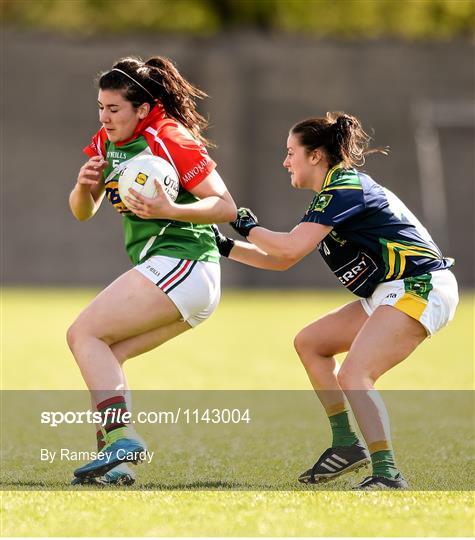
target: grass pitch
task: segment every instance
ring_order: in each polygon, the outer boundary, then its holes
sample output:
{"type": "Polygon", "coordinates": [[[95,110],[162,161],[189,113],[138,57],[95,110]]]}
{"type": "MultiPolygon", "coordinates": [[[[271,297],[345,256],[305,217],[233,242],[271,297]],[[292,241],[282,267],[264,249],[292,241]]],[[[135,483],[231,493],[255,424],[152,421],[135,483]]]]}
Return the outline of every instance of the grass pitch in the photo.
{"type": "MultiPolygon", "coordinates": [[[[288,536],[471,536],[473,532],[473,493],[452,491],[393,493],[355,493],[343,491],[315,491],[310,488],[299,491],[80,491],[2,491],[2,535],[15,536],[288,536]]],[[[311,389],[292,347],[292,338],[305,324],[352,298],[344,292],[248,292],[225,292],[220,308],[210,321],[152,352],[130,361],[126,369],[133,389],[311,389]]],[[[93,290],[8,289],[3,291],[2,356],[2,389],[84,389],[82,379],[65,343],[64,335],[67,327],[93,296],[93,290]]],[[[434,338],[423,344],[409,359],[382,378],[378,385],[379,389],[452,389],[467,390],[473,388],[473,294],[464,294],[455,321],[434,338]]],[[[136,472],[142,481],[151,480],[152,472],[143,467],[136,472]]],[[[460,437],[460,452],[467,452],[460,437]]]]}

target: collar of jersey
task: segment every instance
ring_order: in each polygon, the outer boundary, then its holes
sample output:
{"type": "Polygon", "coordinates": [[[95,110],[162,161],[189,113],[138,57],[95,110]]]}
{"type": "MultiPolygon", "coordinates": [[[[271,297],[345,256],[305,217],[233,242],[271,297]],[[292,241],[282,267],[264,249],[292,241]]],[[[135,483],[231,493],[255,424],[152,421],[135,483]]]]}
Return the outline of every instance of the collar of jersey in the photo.
{"type": "Polygon", "coordinates": [[[331,183],[332,177],[335,172],[336,171],[343,168],[345,163],[341,162],[340,162],[329,170],[326,175],[324,181],[322,185],[322,190],[326,187],[331,183]]]}
{"type": "Polygon", "coordinates": [[[133,134],[131,137],[125,140],[115,143],[115,147],[120,147],[130,142],[139,136],[146,128],[160,120],[166,117],[166,113],[164,108],[161,103],[157,102],[146,117],[138,122],[133,134]]]}

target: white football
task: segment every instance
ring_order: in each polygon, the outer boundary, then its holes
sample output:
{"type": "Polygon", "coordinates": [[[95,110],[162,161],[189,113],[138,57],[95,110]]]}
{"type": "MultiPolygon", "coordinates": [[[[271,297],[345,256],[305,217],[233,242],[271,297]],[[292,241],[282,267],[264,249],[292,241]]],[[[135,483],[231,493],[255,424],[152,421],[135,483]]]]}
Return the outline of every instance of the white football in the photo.
{"type": "Polygon", "coordinates": [[[125,198],[131,188],[146,197],[152,198],[156,196],[157,191],[155,180],[159,181],[172,201],[176,200],[179,189],[179,179],[177,173],[171,164],[167,161],[157,156],[145,154],[129,160],[120,166],[118,171],[119,175],[118,187],[121,200],[127,206],[125,198]]]}

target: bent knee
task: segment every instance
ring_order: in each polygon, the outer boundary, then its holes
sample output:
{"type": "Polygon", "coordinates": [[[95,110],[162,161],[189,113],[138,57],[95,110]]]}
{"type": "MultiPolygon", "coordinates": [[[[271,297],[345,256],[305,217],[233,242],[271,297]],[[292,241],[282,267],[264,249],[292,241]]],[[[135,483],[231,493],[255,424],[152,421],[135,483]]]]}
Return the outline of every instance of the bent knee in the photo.
{"type": "Polygon", "coordinates": [[[66,333],[66,340],[70,349],[72,352],[82,343],[86,341],[91,338],[94,339],[100,339],[107,342],[107,340],[98,335],[92,330],[85,323],[78,318],[68,329],[66,333]]]}
{"type": "Polygon", "coordinates": [[[305,328],[296,335],[294,339],[294,348],[303,362],[305,358],[317,356],[328,357],[333,356],[334,352],[332,351],[328,351],[328,344],[327,344],[324,336],[316,329],[308,330],[310,329],[305,328]]]}
{"type": "Polygon", "coordinates": [[[70,349],[73,353],[78,347],[82,343],[84,343],[91,334],[82,323],[77,320],[67,329],[66,338],[68,345],[70,349]]]}
{"type": "Polygon", "coordinates": [[[371,373],[367,373],[364,371],[353,366],[347,367],[343,364],[337,375],[338,384],[342,390],[364,390],[372,387],[376,379],[371,373]]]}
{"type": "Polygon", "coordinates": [[[293,344],[296,351],[300,358],[303,358],[306,354],[312,347],[311,341],[308,336],[306,331],[302,330],[295,336],[293,344]]]}
{"type": "Polygon", "coordinates": [[[68,329],[66,333],[66,340],[69,347],[72,352],[75,348],[80,339],[80,331],[79,327],[75,321],[68,329]]]}

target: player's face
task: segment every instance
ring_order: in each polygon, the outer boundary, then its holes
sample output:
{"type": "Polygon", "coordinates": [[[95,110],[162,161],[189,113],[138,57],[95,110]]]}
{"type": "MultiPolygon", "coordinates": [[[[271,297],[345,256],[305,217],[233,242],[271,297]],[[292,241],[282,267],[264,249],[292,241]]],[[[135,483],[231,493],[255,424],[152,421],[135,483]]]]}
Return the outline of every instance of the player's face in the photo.
{"type": "Polygon", "coordinates": [[[139,108],[135,109],[130,101],[126,100],[120,90],[99,90],[98,100],[99,112],[99,119],[106,131],[108,139],[114,143],[126,140],[132,136],[139,121],[147,115],[148,111],[148,105],[141,105],[139,108]]]}
{"type": "Polygon", "coordinates": [[[301,189],[313,189],[315,181],[315,172],[314,159],[299,142],[298,138],[294,135],[290,134],[287,140],[287,155],[282,165],[287,169],[291,176],[291,183],[294,188],[301,189]]]}

